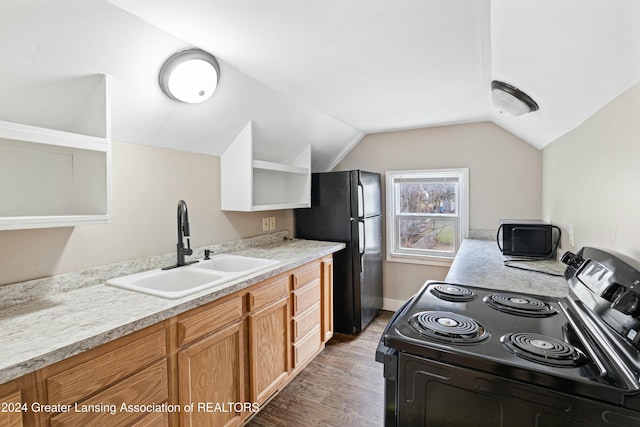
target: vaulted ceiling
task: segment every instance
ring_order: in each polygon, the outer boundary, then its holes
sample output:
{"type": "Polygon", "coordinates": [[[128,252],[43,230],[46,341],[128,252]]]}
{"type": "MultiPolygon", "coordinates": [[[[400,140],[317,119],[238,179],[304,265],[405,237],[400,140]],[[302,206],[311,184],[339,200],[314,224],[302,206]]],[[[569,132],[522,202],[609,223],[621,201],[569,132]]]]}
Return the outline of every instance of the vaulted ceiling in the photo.
{"type": "Polygon", "coordinates": [[[608,102],[640,80],[640,3],[636,0],[202,0],[3,0],[0,10],[0,119],[63,130],[73,130],[102,74],[112,74],[112,133],[114,139],[219,156],[249,119],[254,121],[256,155],[268,161],[294,157],[306,144],[311,144],[314,171],[329,170],[367,133],[490,120],[540,149],[579,125],[608,102]],[[165,97],[158,87],[158,71],[167,57],[188,47],[200,47],[219,58],[221,76],[218,89],[211,99],[199,105],[180,104],[165,97]],[[491,105],[490,82],[499,79],[522,89],[538,102],[540,110],[520,117],[502,115],[491,105]]]}

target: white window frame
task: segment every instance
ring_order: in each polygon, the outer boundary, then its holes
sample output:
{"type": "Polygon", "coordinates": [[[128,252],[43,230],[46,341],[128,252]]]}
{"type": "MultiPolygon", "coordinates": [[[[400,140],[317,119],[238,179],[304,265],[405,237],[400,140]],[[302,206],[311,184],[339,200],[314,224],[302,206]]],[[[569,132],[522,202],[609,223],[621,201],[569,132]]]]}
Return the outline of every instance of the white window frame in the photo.
{"type": "Polygon", "coordinates": [[[387,248],[386,261],[397,262],[444,266],[450,266],[464,238],[468,238],[469,230],[469,168],[451,168],[449,169],[434,169],[399,171],[387,171],[385,175],[386,189],[386,244],[387,248]],[[402,179],[415,179],[454,178],[458,179],[458,221],[457,240],[455,244],[455,250],[454,254],[448,254],[424,250],[416,250],[411,253],[404,251],[399,251],[398,226],[399,222],[396,217],[397,202],[398,198],[395,182],[402,179]]]}

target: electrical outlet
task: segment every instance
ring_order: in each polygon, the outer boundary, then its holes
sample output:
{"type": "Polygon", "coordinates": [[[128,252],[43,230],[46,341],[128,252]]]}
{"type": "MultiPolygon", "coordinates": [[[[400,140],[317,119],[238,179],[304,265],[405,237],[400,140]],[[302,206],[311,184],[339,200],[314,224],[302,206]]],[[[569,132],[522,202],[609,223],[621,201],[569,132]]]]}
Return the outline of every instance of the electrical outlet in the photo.
{"type": "Polygon", "coordinates": [[[276,228],[276,218],[274,217],[269,217],[269,230],[275,230],[276,228]]]}
{"type": "Polygon", "coordinates": [[[262,230],[265,231],[269,231],[270,226],[270,222],[268,217],[264,217],[263,219],[262,217],[262,230]]]}

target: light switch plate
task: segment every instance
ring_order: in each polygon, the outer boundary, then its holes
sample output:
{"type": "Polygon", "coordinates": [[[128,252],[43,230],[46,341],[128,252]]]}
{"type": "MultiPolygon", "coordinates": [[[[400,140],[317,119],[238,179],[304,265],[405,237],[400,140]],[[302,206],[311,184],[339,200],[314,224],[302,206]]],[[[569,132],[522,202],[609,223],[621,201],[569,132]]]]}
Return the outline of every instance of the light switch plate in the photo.
{"type": "Polygon", "coordinates": [[[270,226],[270,222],[269,217],[266,217],[262,218],[262,230],[265,231],[269,231],[270,226]]]}
{"type": "Polygon", "coordinates": [[[575,246],[574,237],[574,228],[573,224],[569,224],[568,226],[569,242],[570,246],[573,247],[575,246]]]}
{"type": "Polygon", "coordinates": [[[269,230],[275,230],[276,228],[276,218],[274,217],[269,217],[269,230]]]}

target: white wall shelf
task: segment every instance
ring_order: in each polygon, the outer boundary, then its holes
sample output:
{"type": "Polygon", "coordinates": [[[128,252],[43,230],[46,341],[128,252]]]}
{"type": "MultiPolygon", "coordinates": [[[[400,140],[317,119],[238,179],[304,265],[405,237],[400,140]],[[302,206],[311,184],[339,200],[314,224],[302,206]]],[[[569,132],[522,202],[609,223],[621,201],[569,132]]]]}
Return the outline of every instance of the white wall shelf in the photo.
{"type": "Polygon", "coordinates": [[[105,75],[86,107],[92,114],[82,116],[76,127],[78,133],[67,132],[8,122],[0,121],[0,197],[3,202],[0,206],[0,230],[71,226],[109,222],[111,213],[111,178],[110,91],[110,77],[105,75]]]}
{"type": "Polygon", "coordinates": [[[280,163],[253,158],[253,124],[251,120],[238,135],[221,156],[221,178],[222,210],[235,211],[260,211],[310,207],[311,161],[311,148],[308,144],[292,161],[280,163]]]}
{"type": "Polygon", "coordinates": [[[302,167],[272,162],[257,160],[253,160],[253,168],[256,169],[275,171],[296,174],[300,174],[304,175],[309,173],[309,167],[302,167]]]}

